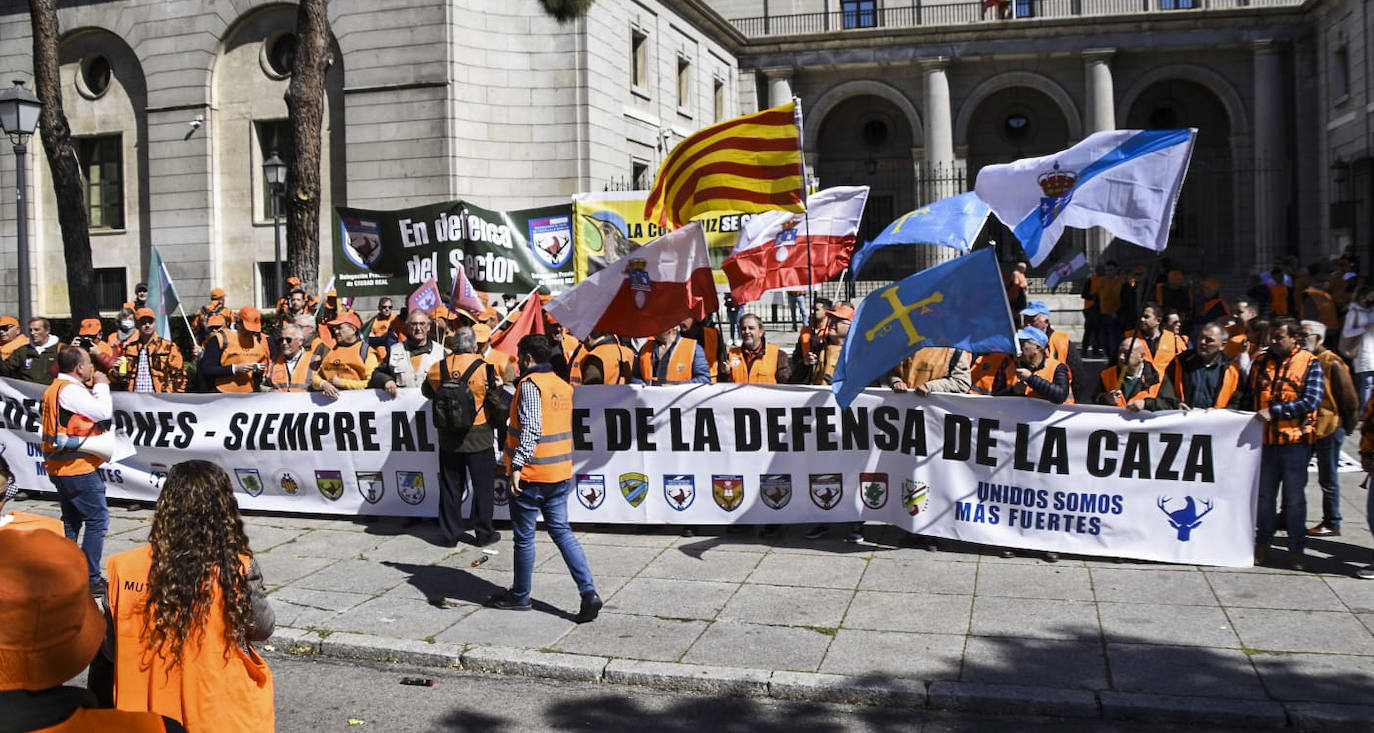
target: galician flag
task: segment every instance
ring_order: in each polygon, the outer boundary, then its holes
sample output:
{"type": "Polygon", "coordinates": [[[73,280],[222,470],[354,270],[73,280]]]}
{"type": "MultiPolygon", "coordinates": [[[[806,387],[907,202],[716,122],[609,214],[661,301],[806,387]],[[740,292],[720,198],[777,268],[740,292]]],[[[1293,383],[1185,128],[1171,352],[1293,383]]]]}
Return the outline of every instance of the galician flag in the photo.
{"type": "Polygon", "coordinates": [[[829,188],[811,195],[806,214],[775,210],[753,216],[742,228],[735,248],[721,265],[730,283],[732,299],[741,304],[756,301],[768,290],[803,286],[828,280],[844,271],[848,266],[869,191],[867,185],[829,188]]]}
{"type": "Polygon", "coordinates": [[[157,248],[153,246],[147,282],[149,286],[148,305],[154,312],[156,331],[162,339],[171,339],[169,316],[179,308],[179,297],[171,278],[157,248]]]}
{"type": "Polygon", "coordinates": [[[634,337],[647,337],[666,330],[688,317],[703,319],[718,309],[718,300],[701,224],[694,221],[645,245],[590,276],[554,298],[545,308],[568,331],[581,339],[596,331],[634,337]]]}
{"type": "Polygon", "coordinates": [[[1165,250],[1175,206],[1187,171],[1197,129],[1169,130],[1119,130],[1094,133],[1067,150],[1044,157],[1022,159],[1009,164],[987,166],[978,173],[974,192],[989,204],[994,214],[1014,232],[1033,265],[1039,265],[1048,257],[1066,225],[1078,228],[1102,227],[1119,238],[1157,252],[1165,250]]]}

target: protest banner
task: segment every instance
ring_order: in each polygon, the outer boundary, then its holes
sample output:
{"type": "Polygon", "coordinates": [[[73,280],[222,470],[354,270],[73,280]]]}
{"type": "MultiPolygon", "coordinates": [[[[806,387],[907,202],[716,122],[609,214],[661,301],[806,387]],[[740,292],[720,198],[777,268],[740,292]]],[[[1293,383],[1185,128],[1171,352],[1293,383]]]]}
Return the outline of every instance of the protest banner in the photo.
{"type": "MultiPolygon", "coordinates": [[[[644,205],[648,191],[624,191],[626,192],[582,193],[572,196],[574,220],[574,270],[577,281],[581,281],[639,247],[671,231],[644,218],[644,205]]],[[[707,213],[692,219],[701,224],[717,284],[728,282],[719,267],[737,244],[740,230],[752,215],[721,211],[707,213]]]]}
{"type": "MultiPolygon", "coordinates": [[[[1246,566],[1251,564],[1260,431],[1252,415],[1221,410],[1140,415],[1102,406],[1056,406],[1032,399],[943,395],[925,397],[869,389],[843,409],[823,386],[700,385],[675,387],[587,386],[573,395],[574,486],[568,509],[572,522],[678,524],[735,524],[875,521],[934,536],[999,546],[1182,563],[1246,566]]],[[[435,516],[438,486],[435,436],[426,401],[414,390],[402,390],[394,400],[370,390],[344,393],[334,402],[318,394],[198,395],[115,395],[115,421],[137,445],[137,456],[100,468],[111,496],[152,501],[169,465],[192,457],[216,461],[234,477],[236,494],[243,508],[310,513],[435,516]]],[[[48,491],[38,443],[40,386],[0,379],[0,443],[23,488],[48,491]]],[[[505,517],[506,494],[498,491],[497,517],[505,517]]]]}
{"type": "Polygon", "coordinates": [[[460,264],[473,287],[485,293],[525,293],[538,286],[553,294],[573,284],[571,206],[563,205],[508,211],[488,210],[463,201],[453,201],[399,210],[385,211],[340,207],[334,209],[333,261],[339,296],[380,295],[410,293],[431,277],[441,292],[450,293],[460,264]]]}

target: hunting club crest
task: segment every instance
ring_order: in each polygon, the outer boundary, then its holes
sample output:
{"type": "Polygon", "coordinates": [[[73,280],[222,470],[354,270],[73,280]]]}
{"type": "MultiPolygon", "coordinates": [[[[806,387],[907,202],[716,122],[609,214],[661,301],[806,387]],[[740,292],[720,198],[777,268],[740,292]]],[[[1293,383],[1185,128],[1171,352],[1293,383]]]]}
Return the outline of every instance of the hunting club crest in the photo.
{"type": "Polygon", "coordinates": [[[322,496],[332,501],[336,501],[343,495],[344,487],[342,472],[337,470],[315,470],[315,476],[317,487],[322,496]]]}
{"type": "Polygon", "coordinates": [[[594,510],[601,506],[604,501],[606,493],[604,475],[598,474],[578,474],[577,479],[576,491],[578,500],[587,510],[594,510]]]}
{"type": "Polygon", "coordinates": [[[255,497],[260,496],[263,492],[263,486],[258,469],[238,468],[234,468],[235,475],[241,489],[250,496],[255,497]]]}
{"type": "Polygon", "coordinates": [[[712,475],[712,490],[715,503],[722,509],[728,512],[736,510],[743,502],[744,496],[743,475],[712,475]]]}
{"type": "Polygon", "coordinates": [[[865,506],[871,509],[880,509],[885,505],[888,497],[888,473],[860,473],[860,496],[865,506]]]}
{"type": "Polygon", "coordinates": [[[648,477],[644,473],[632,473],[620,474],[619,481],[619,486],[622,494],[631,507],[638,508],[644,501],[647,496],[648,484],[648,477]]]}
{"type": "Polygon", "coordinates": [[[382,472],[355,472],[359,491],[366,502],[370,504],[376,504],[380,502],[386,491],[382,472]]]}
{"type": "Polygon", "coordinates": [[[684,511],[693,504],[695,497],[694,476],[689,474],[668,474],[663,477],[664,486],[663,490],[664,496],[669,506],[678,511],[684,511]]]}
{"type": "Polygon", "coordinates": [[[412,505],[420,505],[424,500],[426,494],[424,476],[422,472],[408,471],[396,471],[397,483],[397,494],[406,503],[412,505]]]}
{"type": "Polygon", "coordinates": [[[820,509],[828,511],[838,505],[843,496],[843,475],[838,473],[827,473],[823,474],[810,474],[810,495],[813,502],[820,509]]]}
{"type": "Polygon", "coordinates": [[[902,496],[903,506],[911,516],[915,516],[926,509],[929,493],[928,484],[911,479],[903,479],[902,496]]]}

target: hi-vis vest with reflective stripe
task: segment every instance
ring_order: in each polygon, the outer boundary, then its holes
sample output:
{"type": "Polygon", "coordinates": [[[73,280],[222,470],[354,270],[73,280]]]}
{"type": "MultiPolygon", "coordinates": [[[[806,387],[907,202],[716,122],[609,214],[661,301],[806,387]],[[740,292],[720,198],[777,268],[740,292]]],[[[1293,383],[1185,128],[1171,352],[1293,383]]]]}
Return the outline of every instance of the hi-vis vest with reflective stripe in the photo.
{"type": "MultiPolygon", "coordinates": [[[[1270,351],[1259,357],[1251,369],[1251,391],[1254,396],[1256,411],[1267,410],[1272,406],[1300,399],[1304,391],[1306,375],[1316,357],[1305,349],[1297,348],[1288,358],[1281,361],[1270,351]]],[[[1314,442],[1317,410],[1309,412],[1296,418],[1282,419],[1276,418],[1264,425],[1264,444],[1275,445],[1288,445],[1314,442]]]]}
{"type": "Polygon", "coordinates": [[[100,457],[72,450],[58,451],[55,442],[61,435],[84,437],[101,433],[96,423],[85,417],[62,409],[59,400],[61,390],[69,387],[84,388],[60,377],[52,382],[44,392],[41,410],[42,432],[42,448],[47,473],[57,476],[74,476],[92,473],[104,462],[100,457]]]}
{"type": "Polygon", "coordinates": [[[582,366],[587,358],[594,357],[598,358],[602,366],[603,378],[602,384],[628,384],[628,375],[621,368],[624,355],[622,347],[614,341],[610,341],[597,346],[589,351],[580,352],[574,363],[570,365],[570,384],[576,386],[582,384],[582,366]]]}
{"type": "MultiPolygon", "coordinates": [[[[211,594],[207,612],[202,616],[203,634],[192,634],[183,648],[182,663],[174,668],[164,656],[149,648],[144,630],[152,555],[150,544],[112,556],[107,562],[108,602],[116,638],[114,699],[117,709],[150,711],[179,720],[190,731],[210,731],[232,733],[268,733],[274,730],[274,686],[271,671],[255,650],[225,641],[224,601],[215,578],[208,583],[211,594]]],[[[243,566],[245,574],[250,560],[244,556],[243,566]]]]}
{"type": "Polygon", "coordinates": [[[517,384],[511,407],[505,454],[505,462],[508,472],[519,444],[523,427],[519,421],[519,406],[525,382],[533,381],[539,390],[542,416],[541,435],[531,456],[522,468],[522,480],[543,483],[559,482],[572,477],[572,387],[551,372],[534,372],[521,379],[517,384]]]}
{"type": "Polygon", "coordinates": [[[640,378],[648,385],[662,385],[687,383],[692,379],[694,358],[697,342],[691,338],[679,337],[671,353],[664,356],[668,361],[665,379],[659,381],[653,367],[653,354],[658,342],[651,339],[641,348],[638,360],[638,370],[640,378]]]}
{"type": "Polygon", "coordinates": [[[305,392],[309,390],[313,374],[311,367],[311,355],[302,349],[298,356],[294,371],[289,369],[284,355],[279,354],[270,367],[267,373],[267,383],[278,391],[287,392],[305,392]]]}
{"type": "Polygon", "coordinates": [[[748,362],[742,347],[733,347],[728,351],[727,364],[733,383],[776,384],[776,375],[780,350],[778,346],[765,343],[765,349],[763,355],[751,363],[748,362]]]}
{"type": "Polygon", "coordinates": [[[121,710],[77,708],[69,718],[53,726],[36,730],[31,733],[106,733],[110,731],[118,731],[122,733],[165,733],[166,729],[161,715],[149,712],[134,712],[121,710]]]}

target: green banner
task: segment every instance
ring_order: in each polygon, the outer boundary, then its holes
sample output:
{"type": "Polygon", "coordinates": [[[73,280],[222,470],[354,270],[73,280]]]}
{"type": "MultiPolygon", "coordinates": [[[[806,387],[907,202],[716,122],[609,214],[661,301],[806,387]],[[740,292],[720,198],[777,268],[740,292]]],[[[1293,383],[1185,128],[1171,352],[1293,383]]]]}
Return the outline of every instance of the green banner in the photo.
{"type": "Polygon", "coordinates": [[[399,210],[385,211],[335,207],[333,254],[336,288],[340,296],[410,294],[432,276],[443,294],[451,292],[458,265],[462,265],[475,288],[487,294],[510,292],[524,294],[539,286],[549,293],[560,292],[573,284],[572,208],[569,204],[510,211],[491,211],[460,200],[399,210]]]}

